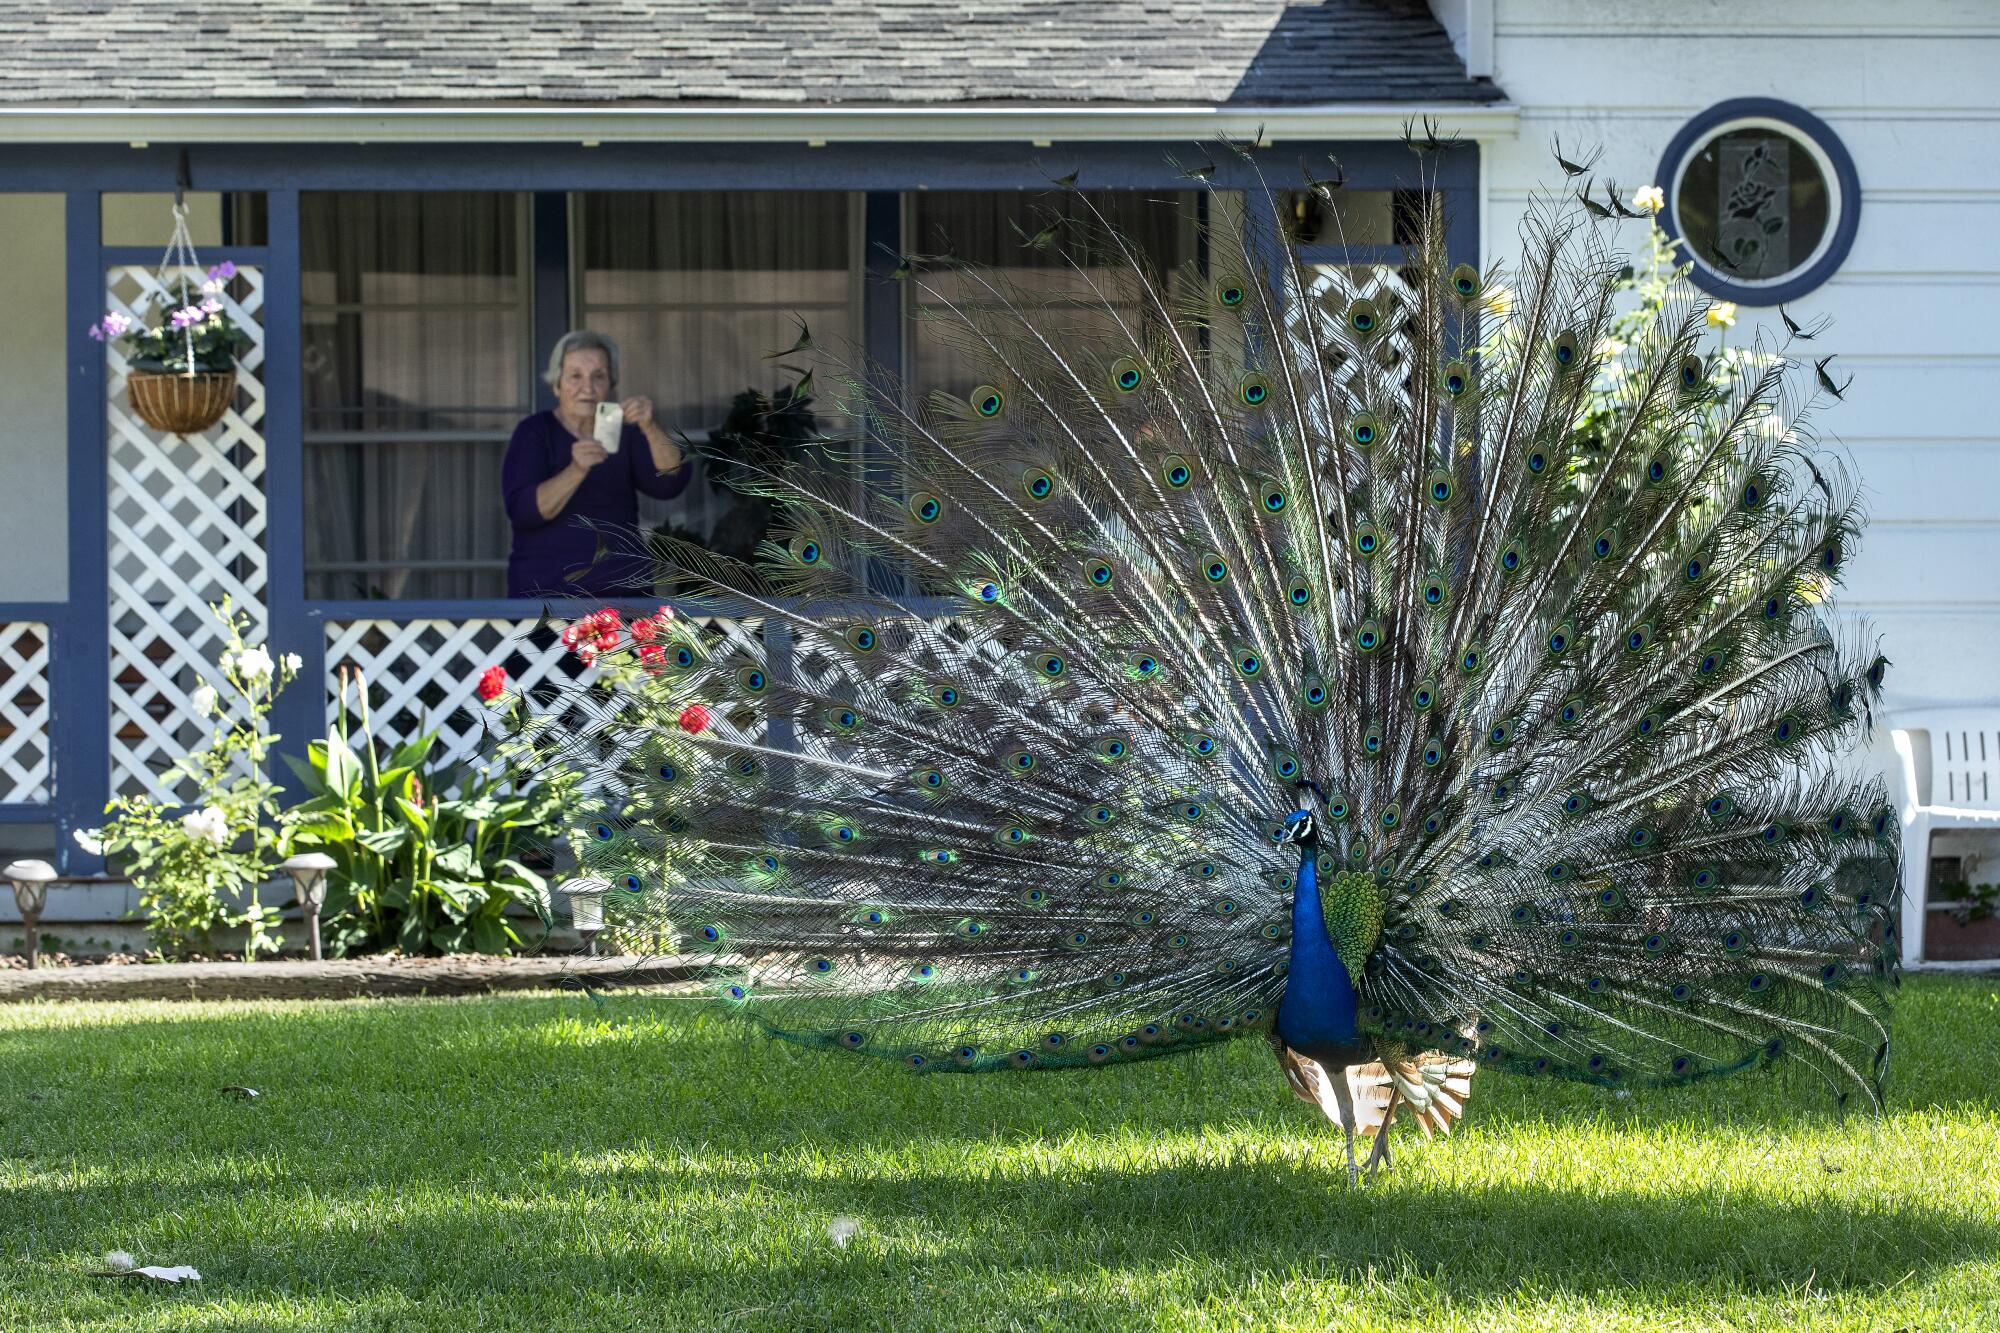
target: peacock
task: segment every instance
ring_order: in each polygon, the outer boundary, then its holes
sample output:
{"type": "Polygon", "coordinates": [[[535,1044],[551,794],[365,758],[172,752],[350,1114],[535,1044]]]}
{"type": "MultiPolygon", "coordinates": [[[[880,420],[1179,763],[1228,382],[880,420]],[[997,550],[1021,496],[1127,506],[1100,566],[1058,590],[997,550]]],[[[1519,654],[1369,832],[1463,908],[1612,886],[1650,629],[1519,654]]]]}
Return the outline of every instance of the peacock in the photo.
{"type": "Polygon", "coordinates": [[[1417,207],[1400,267],[1318,265],[1214,191],[1196,263],[1157,267],[1071,178],[1057,222],[1035,237],[1076,279],[1059,301],[977,265],[911,256],[898,270],[979,384],[924,397],[801,333],[797,347],[840,363],[844,410],[865,427],[737,470],[775,517],[752,561],[669,543],[661,558],[728,616],[599,614],[573,635],[603,674],[518,723],[514,742],[545,772],[565,773],[577,874],[606,881],[611,916],[664,929],[724,1004],[772,1034],[937,1073],[1107,1067],[1251,1037],[1269,1042],[1287,1084],[1343,1131],[1349,1175],[1383,1164],[1399,1113],[1427,1136],[1452,1129],[1481,1067],[1635,1090],[1767,1068],[1879,1109],[1897,964],[1898,821],[1880,784],[1854,764],[1889,665],[1865,628],[1834,620],[1828,607],[1863,522],[1856,481],[1812,430],[1821,396],[1781,342],[1714,354],[1707,298],[1676,274],[1653,321],[1618,323],[1622,259],[1568,194],[1532,206],[1512,271],[1453,262],[1436,194],[1417,207]]]}

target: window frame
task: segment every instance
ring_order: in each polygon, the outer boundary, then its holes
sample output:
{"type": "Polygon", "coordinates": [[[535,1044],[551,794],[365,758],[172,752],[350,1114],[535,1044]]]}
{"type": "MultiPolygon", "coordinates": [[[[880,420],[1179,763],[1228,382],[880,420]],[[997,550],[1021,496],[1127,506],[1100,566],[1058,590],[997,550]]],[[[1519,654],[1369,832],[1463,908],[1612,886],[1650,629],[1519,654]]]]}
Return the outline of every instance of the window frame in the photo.
{"type": "Polygon", "coordinates": [[[1664,148],[1655,176],[1665,195],[1665,204],[1656,217],[1668,237],[1683,241],[1686,258],[1692,262],[1691,282],[1715,297],[1751,307],[1770,307],[1796,299],[1824,284],[1844,264],[1858,229],[1863,196],[1853,161],[1840,137],[1822,120],[1799,106],[1773,98],[1752,97],[1727,100],[1709,107],[1686,122],[1664,148]],[[1724,133],[1741,128],[1774,128],[1801,143],[1820,164],[1831,197],[1828,229],[1812,256],[1782,277],[1762,283],[1733,279],[1713,268],[1687,239],[1678,217],[1679,188],[1687,165],[1701,148],[1724,133]]]}

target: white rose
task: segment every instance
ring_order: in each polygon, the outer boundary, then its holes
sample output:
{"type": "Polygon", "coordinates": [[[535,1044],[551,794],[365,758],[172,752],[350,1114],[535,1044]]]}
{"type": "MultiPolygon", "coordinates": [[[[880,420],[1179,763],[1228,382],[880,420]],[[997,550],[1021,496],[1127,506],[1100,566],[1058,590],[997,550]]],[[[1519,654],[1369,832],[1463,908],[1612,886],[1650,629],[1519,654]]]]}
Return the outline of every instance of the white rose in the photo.
{"type": "Polygon", "coordinates": [[[293,652],[285,654],[283,661],[287,670],[295,674],[302,670],[303,660],[300,654],[293,652]]]}
{"type": "Polygon", "coordinates": [[[1662,186],[1652,185],[1636,189],[1631,202],[1633,208],[1646,212],[1657,213],[1664,208],[1664,192],[1662,186]]]}
{"type": "Polygon", "coordinates": [[[93,829],[78,829],[73,831],[73,841],[86,853],[93,856],[103,855],[102,828],[93,829]]]}
{"type": "Polygon", "coordinates": [[[206,841],[218,849],[230,839],[225,813],[218,807],[212,805],[182,816],[180,822],[183,829],[188,836],[206,841]]]}
{"type": "Polygon", "coordinates": [[[204,684],[196,689],[191,696],[190,703],[196,716],[205,717],[212,715],[216,710],[218,702],[218,693],[214,687],[204,684]]]}
{"type": "Polygon", "coordinates": [[[252,646],[243,650],[235,659],[235,669],[245,680],[253,682],[268,680],[274,673],[275,665],[267,650],[261,646],[252,646]]]}

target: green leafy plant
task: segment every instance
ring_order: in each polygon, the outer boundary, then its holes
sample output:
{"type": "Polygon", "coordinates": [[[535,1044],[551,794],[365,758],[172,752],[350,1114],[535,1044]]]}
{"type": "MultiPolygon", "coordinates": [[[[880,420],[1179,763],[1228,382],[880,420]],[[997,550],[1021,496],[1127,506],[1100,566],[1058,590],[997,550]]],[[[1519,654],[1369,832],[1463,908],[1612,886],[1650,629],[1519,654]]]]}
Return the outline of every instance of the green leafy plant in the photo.
{"type": "Polygon", "coordinates": [[[143,795],[118,797],[105,808],[112,817],[101,829],[77,831],[76,839],[84,849],[110,858],[133,881],[154,947],[165,954],[215,953],[214,931],[228,926],[245,929],[245,958],[278,948],[277,911],[259,900],[258,887],[275,876],[279,856],[277,788],[267,777],[268,754],[279,737],[267,729],[271,706],[299,669],[296,654],[274,660],[266,648],[244,641],[251,620],[225,600],[210,609],[228,630],[229,642],[218,664],[227,695],[200,676],[190,704],[195,715],[211,720],[208,744],[176,761],[166,773],[171,787],[190,781],[198,791],[193,806],[183,813],[143,795]],[[248,900],[239,911],[231,905],[238,896],[248,900]]]}
{"type": "Polygon", "coordinates": [[[1957,891],[1957,899],[1946,907],[1956,922],[1962,926],[2000,914],[2000,883],[1963,884],[1957,891]]]}
{"type": "Polygon", "coordinates": [[[517,856],[518,847],[556,825],[560,783],[521,784],[512,774],[441,761],[435,729],[385,750],[373,735],[365,680],[358,670],[341,669],[337,721],[329,737],[311,742],[304,760],[286,756],[309,798],[284,814],[291,845],[323,849],[337,864],[329,874],[324,941],[336,956],[392,948],[408,955],[466,952],[505,953],[523,942],[504,914],[517,899],[539,904],[547,895],[546,881],[517,856]]]}

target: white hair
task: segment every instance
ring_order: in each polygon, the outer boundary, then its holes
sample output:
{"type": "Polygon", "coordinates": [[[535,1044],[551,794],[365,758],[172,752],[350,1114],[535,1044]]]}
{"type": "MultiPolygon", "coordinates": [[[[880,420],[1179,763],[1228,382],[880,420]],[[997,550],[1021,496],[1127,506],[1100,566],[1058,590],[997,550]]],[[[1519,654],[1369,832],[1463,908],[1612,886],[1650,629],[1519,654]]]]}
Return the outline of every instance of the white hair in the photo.
{"type": "Polygon", "coordinates": [[[620,378],[620,353],[616,342],[608,336],[584,328],[565,333],[553,346],[544,376],[545,382],[552,388],[557,387],[561,379],[564,360],[570,353],[589,350],[599,350],[606,354],[612,388],[616,388],[620,378]]]}

